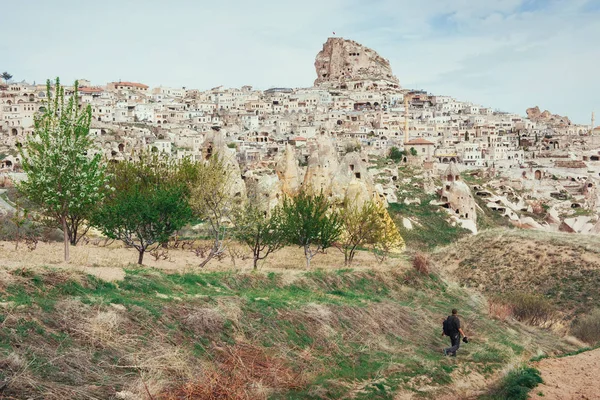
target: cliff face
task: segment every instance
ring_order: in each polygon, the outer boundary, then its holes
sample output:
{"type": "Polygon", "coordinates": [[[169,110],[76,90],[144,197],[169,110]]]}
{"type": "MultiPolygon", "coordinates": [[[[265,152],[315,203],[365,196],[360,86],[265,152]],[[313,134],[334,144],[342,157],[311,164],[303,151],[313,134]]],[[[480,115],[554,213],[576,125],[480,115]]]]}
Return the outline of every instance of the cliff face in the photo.
{"type": "Polygon", "coordinates": [[[365,88],[369,86],[386,86],[399,87],[399,80],[393,75],[389,62],[373,50],[354,41],[338,38],[329,38],[317,56],[315,62],[317,77],[313,85],[353,89],[365,88]]]}
{"type": "Polygon", "coordinates": [[[552,114],[547,110],[541,112],[540,108],[538,106],[526,109],[527,117],[531,120],[537,122],[542,122],[552,126],[560,126],[571,125],[571,122],[569,118],[565,116],[561,116],[557,114],[552,114]]]}

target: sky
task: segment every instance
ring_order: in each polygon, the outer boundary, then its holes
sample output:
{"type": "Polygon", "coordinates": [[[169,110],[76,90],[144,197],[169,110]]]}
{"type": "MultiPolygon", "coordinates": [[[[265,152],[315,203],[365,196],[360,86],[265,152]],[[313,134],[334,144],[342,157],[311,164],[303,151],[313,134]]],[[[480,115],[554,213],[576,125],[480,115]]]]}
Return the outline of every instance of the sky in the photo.
{"type": "Polygon", "coordinates": [[[596,111],[600,122],[600,0],[217,0],[52,0],[2,1],[0,32],[0,71],[12,73],[14,81],[42,82],[59,75],[63,83],[86,78],[96,85],[118,80],[142,82],[151,86],[187,87],[204,90],[221,85],[231,87],[250,85],[262,90],[274,87],[310,87],[316,77],[313,60],[328,37],[335,35],[356,41],[375,50],[389,61],[403,88],[418,89],[524,115],[526,108],[536,106],[561,115],[568,115],[575,123],[590,124],[591,111],[596,111]]]}

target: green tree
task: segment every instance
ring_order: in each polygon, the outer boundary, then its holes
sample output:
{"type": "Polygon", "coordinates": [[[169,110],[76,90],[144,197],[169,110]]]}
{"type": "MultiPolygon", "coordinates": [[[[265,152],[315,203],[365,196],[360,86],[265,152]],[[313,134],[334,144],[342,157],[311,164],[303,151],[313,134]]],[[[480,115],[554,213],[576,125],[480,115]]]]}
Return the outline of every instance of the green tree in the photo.
{"type": "Polygon", "coordinates": [[[142,154],[139,160],[122,162],[111,165],[109,172],[111,177],[110,183],[111,191],[107,194],[104,202],[94,215],[93,222],[107,237],[120,240],[138,251],[138,264],[142,265],[145,252],[167,242],[173,233],[189,222],[192,217],[192,211],[188,203],[188,190],[186,184],[179,179],[180,164],[164,156],[153,154],[142,154]]]}
{"type": "Polygon", "coordinates": [[[401,161],[402,159],[406,154],[405,152],[400,150],[396,147],[395,146],[391,148],[388,155],[389,158],[395,161],[401,161]]]}
{"type": "Polygon", "coordinates": [[[418,154],[417,150],[413,147],[411,147],[410,150],[410,154],[413,156],[417,156],[418,154]]]}
{"type": "Polygon", "coordinates": [[[281,233],[281,219],[277,210],[270,215],[257,201],[256,197],[252,197],[235,213],[234,224],[234,238],[239,241],[247,245],[253,253],[253,269],[257,270],[258,261],[263,260],[274,252],[284,247],[285,241],[281,233]]]}
{"type": "Polygon", "coordinates": [[[8,84],[8,82],[11,78],[12,80],[13,75],[5,71],[0,76],[3,80],[4,79],[6,84],[8,84]]]}
{"type": "Polygon", "coordinates": [[[340,237],[342,229],[342,222],[338,212],[334,210],[331,204],[322,192],[317,195],[302,191],[293,198],[285,198],[281,207],[277,212],[281,212],[281,230],[286,243],[294,244],[303,248],[306,260],[306,267],[309,268],[312,258],[320,252],[332,246],[340,237]]]}
{"type": "Polygon", "coordinates": [[[53,97],[49,80],[47,84],[47,93],[45,111],[34,119],[34,134],[29,136],[24,146],[19,148],[23,169],[28,178],[18,185],[18,189],[29,199],[40,207],[43,214],[57,222],[62,228],[64,235],[64,260],[69,262],[69,244],[76,244],[82,235],[80,230],[96,205],[102,200],[102,188],[107,182],[104,168],[101,163],[101,155],[97,153],[93,155],[93,143],[89,132],[91,120],[91,106],[80,109],[78,98],[78,82],[75,82],[73,95],[66,101],[64,90],[57,77],[53,97]]]}
{"type": "Polygon", "coordinates": [[[355,200],[346,199],[340,213],[343,229],[340,239],[340,250],[344,253],[345,263],[348,266],[352,264],[357,249],[362,246],[369,245],[374,245],[380,241],[383,230],[383,224],[378,212],[379,211],[374,201],[368,201],[361,205],[355,200]]]}

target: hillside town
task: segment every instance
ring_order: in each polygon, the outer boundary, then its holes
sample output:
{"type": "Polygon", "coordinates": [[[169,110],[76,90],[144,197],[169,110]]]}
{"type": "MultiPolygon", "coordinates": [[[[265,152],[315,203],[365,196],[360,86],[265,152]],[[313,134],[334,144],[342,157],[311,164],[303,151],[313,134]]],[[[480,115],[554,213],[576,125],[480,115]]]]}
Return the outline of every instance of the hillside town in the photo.
{"type": "MultiPolygon", "coordinates": [[[[526,115],[513,114],[448,96],[403,88],[388,62],[373,50],[353,41],[335,37],[327,40],[315,61],[316,79],[312,87],[257,90],[250,86],[235,88],[216,87],[205,91],[184,87],[150,87],[140,82],[120,81],[100,85],[80,78],[78,90],[82,105],[90,105],[92,112],[92,133],[103,156],[111,163],[129,159],[141,151],[165,153],[178,158],[205,159],[217,152],[225,155],[237,174],[236,194],[244,192],[243,182],[255,181],[274,205],[284,195],[308,184],[328,191],[334,196],[358,195],[379,197],[389,203],[413,201],[402,197],[396,164],[383,162],[393,149],[401,153],[400,162],[423,170],[423,184],[439,195],[439,202],[459,224],[477,232],[477,196],[483,198],[487,206],[522,227],[599,234],[597,185],[600,177],[600,128],[595,128],[593,113],[590,125],[574,124],[567,118],[534,107],[526,110],[526,115]],[[487,179],[485,185],[470,186],[462,182],[461,174],[474,174],[487,179]],[[525,215],[535,214],[543,204],[543,218],[539,220],[525,215]]],[[[0,184],[8,184],[20,175],[18,146],[34,131],[35,114],[45,109],[46,84],[7,81],[0,86],[0,184]]],[[[69,87],[69,94],[75,93],[75,87],[69,87]]]]}

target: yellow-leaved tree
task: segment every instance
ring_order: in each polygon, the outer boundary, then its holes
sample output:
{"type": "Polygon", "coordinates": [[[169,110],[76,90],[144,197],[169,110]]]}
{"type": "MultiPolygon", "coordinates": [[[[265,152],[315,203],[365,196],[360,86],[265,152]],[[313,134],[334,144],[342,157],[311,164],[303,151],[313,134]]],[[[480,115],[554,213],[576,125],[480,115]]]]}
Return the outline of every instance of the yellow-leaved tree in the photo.
{"type": "Polygon", "coordinates": [[[375,204],[375,211],[378,215],[380,230],[377,241],[373,245],[373,253],[379,262],[383,262],[391,254],[399,254],[405,250],[405,243],[395,223],[389,214],[383,202],[376,199],[375,204]]]}
{"type": "Polygon", "coordinates": [[[372,247],[375,255],[380,262],[384,261],[390,253],[401,253],[406,246],[394,222],[387,211],[383,202],[377,198],[365,201],[357,197],[353,198],[346,197],[340,209],[340,215],[342,223],[342,232],[337,247],[344,253],[346,266],[351,265],[358,249],[365,247],[372,247]]]}

